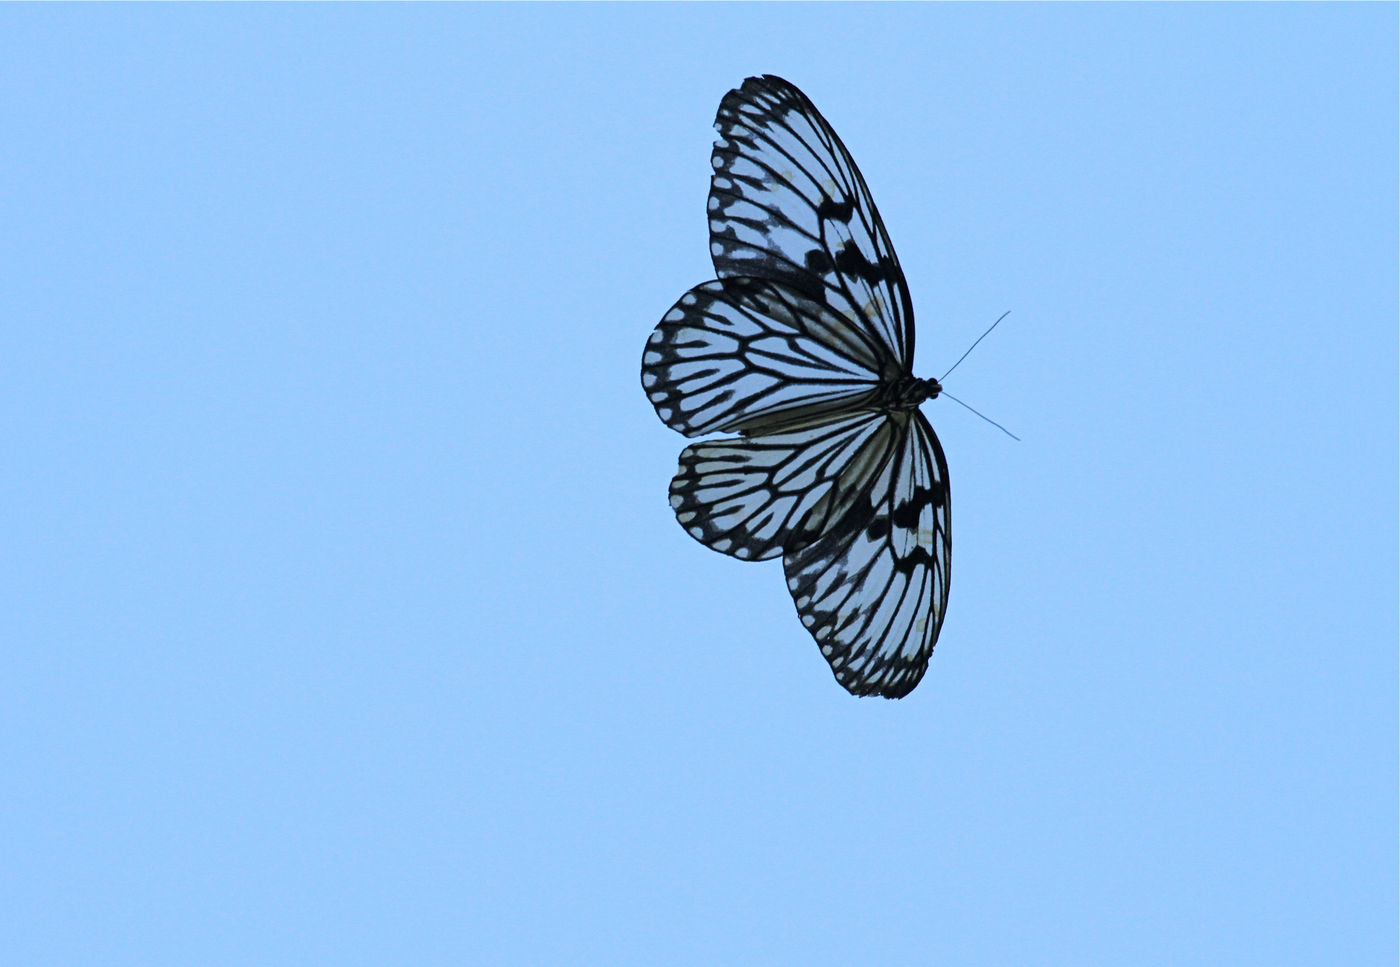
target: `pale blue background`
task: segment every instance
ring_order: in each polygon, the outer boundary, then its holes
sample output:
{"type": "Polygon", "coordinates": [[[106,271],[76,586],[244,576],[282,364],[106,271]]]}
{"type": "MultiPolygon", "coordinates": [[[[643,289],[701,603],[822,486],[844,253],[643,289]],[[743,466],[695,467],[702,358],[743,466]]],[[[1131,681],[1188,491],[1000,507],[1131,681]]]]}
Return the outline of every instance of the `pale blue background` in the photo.
{"type": "Polygon", "coordinates": [[[1397,9],[1375,6],[815,7],[15,7],[0,8],[0,560],[0,956],[14,965],[594,964],[1391,965],[1397,956],[1397,9]],[[948,386],[1026,438],[1018,445],[944,400],[926,405],[951,463],[956,541],[951,609],[928,678],[906,701],[854,700],[841,691],[795,617],[777,564],[745,564],[702,549],[672,519],[665,491],[683,440],[657,421],[637,382],[643,340],[675,297],[710,276],[704,210],[715,107],[747,75],[769,71],[799,83],[844,136],[881,205],[919,308],[918,373],[937,376],[1004,309],[1013,312],[948,386]]]}

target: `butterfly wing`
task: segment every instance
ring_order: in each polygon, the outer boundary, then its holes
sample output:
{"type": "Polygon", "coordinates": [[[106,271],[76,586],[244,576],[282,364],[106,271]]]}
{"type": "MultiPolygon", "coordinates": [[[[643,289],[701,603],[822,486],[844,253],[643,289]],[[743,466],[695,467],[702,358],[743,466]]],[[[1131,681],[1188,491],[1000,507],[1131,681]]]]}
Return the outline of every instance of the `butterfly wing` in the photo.
{"type": "Polygon", "coordinates": [[[839,683],[853,694],[901,698],[916,686],[924,674],[943,621],[949,589],[951,545],[948,472],[941,446],[922,413],[891,414],[879,467],[860,494],[849,501],[841,519],[813,541],[786,549],[784,562],[789,588],[803,623],[813,635],[839,683]]]}
{"type": "Polygon", "coordinates": [[[861,408],[878,395],[878,351],[864,335],[824,305],[781,283],[755,279],[712,281],[690,290],[668,311],[649,338],[643,357],[641,381],[661,420],[689,437],[716,431],[757,434],[820,421],[861,408]]]}
{"type": "Polygon", "coordinates": [[[679,522],[696,539],[714,549],[746,560],[768,559],[818,538],[846,514],[848,508],[866,491],[892,445],[892,422],[880,412],[862,412],[812,427],[755,437],[708,440],[688,446],[680,456],[678,471],[671,484],[671,502],[679,522]]]}
{"type": "Polygon", "coordinates": [[[905,279],[882,221],[861,174],[839,137],[808,99],[791,83],[772,75],[750,78],[723,99],[715,122],[719,135],[711,156],[714,170],[708,203],[712,257],[719,278],[759,277],[780,281],[825,304],[878,341],[887,360],[906,372],[914,356],[913,310],[905,279]]]}

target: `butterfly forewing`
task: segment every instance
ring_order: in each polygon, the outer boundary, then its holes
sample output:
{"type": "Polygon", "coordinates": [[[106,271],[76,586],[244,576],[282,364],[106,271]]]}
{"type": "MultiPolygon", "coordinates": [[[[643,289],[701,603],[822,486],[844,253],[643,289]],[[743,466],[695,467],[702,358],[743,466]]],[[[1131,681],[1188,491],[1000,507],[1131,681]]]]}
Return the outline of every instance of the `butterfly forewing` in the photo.
{"type": "Polygon", "coordinates": [[[838,522],[816,540],[787,550],[784,561],[789,586],[802,621],[819,644],[838,681],[852,693],[902,697],[922,678],[943,620],[950,579],[950,500],[946,462],[935,434],[919,412],[890,419],[898,426],[879,472],[838,522]]]}
{"type": "Polygon", "coordinates": [[[912,363],[914,348],[913,315],[903,274],[881,219],[862,176],[838,136],[803,93],[781,78],[750,78],[723,99],[715,124],[719,134],[712,156],[713,175],[708,203],[712,259],[720,279],[753,276],[784,281],[824,302],[881,343],[890,360],[906,368],[912,363]]]}

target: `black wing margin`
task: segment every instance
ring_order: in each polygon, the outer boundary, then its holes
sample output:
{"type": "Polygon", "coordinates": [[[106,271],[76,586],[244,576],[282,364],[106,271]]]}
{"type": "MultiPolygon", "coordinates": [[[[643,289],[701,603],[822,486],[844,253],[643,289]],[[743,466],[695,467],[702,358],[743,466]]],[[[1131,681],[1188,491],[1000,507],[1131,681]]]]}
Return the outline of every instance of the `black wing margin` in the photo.
{"type": "Polygon", "coordinates": [[[750,78],[723,99],[716,118],[717,139],[712,155],[713,175],[708,203],[712,258],[719,278],[759,277],[781,281],[824,303],[878,339],[889,362],[907,372],[914,355],[913,311],[905,279],[882,221],[860,171],[836,133],[802,92],[785,80],[769,75],[750,78]]]}
{"type": "Polygon", "coordinates": [[[940,630],[947,604],[950,575],[950,498],[946,460],[932,428],[919,411],[889,417],[901,431],[892,435],[887,457],[866,493],[856,498],[839,522],[815,541],[786,550],[784,561],[788,585],[802,621],[817,642],[839,683],[853,694],[899,698],[909,693],[922,679],[940,630]]]}

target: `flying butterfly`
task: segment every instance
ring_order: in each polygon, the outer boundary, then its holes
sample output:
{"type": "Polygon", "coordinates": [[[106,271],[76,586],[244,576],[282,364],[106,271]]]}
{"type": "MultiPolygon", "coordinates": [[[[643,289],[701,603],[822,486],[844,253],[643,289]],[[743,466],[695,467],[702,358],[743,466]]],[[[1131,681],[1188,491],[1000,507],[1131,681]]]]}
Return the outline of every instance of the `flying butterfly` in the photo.
{"type": "Polygon", "coordinates": [[[905,696],[921,681],[943,623],[950,582],[950,496],[946,461],[937,437],[918,407],[943,391],[939,381],[913,377],[914,320],[907,283],[865,181],[836,132],[798,88],[777,76],[752,77],[725,96],[718,110],[708,209],[711,254],[718,278],[691,289],[666,313],[647,341],[641,368],[642,385],[663,423],[691,438],[717,432],[734,435],[691,444],[681,454],[669,497],[678,520],[691,536],[712,549],[746,560],[783,559],[788,586],[800,616],[841,685],[855,695],[905,696]]]}

